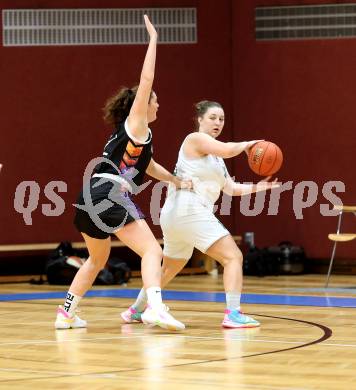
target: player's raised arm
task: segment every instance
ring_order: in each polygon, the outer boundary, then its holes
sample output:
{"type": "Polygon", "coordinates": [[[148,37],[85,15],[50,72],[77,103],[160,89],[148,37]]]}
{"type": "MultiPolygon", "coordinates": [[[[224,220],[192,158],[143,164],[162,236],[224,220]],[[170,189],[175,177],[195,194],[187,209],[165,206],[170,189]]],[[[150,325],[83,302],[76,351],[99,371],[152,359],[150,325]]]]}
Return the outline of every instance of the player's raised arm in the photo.
{"type": "Polygon", "coordinates": [[[144,15],[144,19],[147,31],[149,35],[149,43],[143,65],[139,84],[135,99],[131,108],[128,118],[128,123],[130,130],[134,137],[143,140],[147,139],[148,131],[147,111],[151,96],[155,70],[155,69],[157,38],[157,33],[154,27],[150,21],[147,15],[144,15]]]}

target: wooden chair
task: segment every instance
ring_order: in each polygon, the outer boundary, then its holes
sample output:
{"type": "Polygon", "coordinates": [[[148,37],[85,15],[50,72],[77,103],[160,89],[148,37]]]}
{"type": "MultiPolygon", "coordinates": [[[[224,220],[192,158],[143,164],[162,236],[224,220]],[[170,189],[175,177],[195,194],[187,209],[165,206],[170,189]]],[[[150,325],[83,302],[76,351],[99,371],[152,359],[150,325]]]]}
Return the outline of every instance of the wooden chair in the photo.
{"type": "Polygon", "coordinates": [[[334,244],[331,257],[325,285],[325,288],[328,288],[329,280],[331,272],[336,251],[336,247],[338,242],[345,242],[354,240],[356,237],[356,233],[342,233],[340,232],[342,217],[343,213],[352,212],[356,217],[356,206],[334,205],[334,210],[337,210],[339,216],[338,221],[337,230],[336,234],[329,234],[328,237],[331,241],[334,241],[334,244]]]}

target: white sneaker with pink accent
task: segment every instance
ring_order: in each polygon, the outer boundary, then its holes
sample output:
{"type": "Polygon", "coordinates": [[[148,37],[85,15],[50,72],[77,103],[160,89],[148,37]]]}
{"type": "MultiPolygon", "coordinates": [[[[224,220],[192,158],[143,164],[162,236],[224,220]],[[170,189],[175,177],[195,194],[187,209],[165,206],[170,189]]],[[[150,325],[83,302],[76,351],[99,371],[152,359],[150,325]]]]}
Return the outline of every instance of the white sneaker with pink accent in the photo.
{"type": "Polygon", "coordinates": [[[179,321],[175,319],[172,315],[168,313],[168,307],[163,304],[154,308],[148,305],[146,309],[141,316],[143,323],[152,325],[156,325],[162,328],[175,331],[180,330],[185,330],[185,325],[179,321]]]}
{"type": "Polygon", "coordinates": [[[142,312],[137,311],[137,310],[132,307],[129,307],[127,310],[121,313],[121,317],[124,321],[126,323],[142,322],[141,315],[142,317],[142,312]]]}
{"type": "Polygon", "coordinates": [[[57,315],[55,323],[55,328],[58,329],[82,328],[83,328],[87,327],[87,323],[86,321],[79,318],[76,314],[71,316],[62,306],[59,306],[57,310],[57,315]]]}

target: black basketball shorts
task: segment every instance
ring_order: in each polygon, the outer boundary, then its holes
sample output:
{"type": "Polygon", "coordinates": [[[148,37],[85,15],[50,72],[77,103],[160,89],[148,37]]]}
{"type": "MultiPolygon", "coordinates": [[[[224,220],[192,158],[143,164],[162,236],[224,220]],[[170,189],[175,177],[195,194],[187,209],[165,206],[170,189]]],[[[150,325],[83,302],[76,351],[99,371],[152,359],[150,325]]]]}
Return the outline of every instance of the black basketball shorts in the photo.
{"type": "Polygon", "coordinates": [[[132,195],[127,192],[120,191],[120,186],[116,183],[112,181],[106,181],[102,184],[95,186],[101,178],[91,178],[87,195],[83,188],[77,199],[77,203],[81,208],[76,207],[76,211],[74,221],[75,226],[80,232],[84,233],[93,238],[100,239],[106,239],[112,234],[120,228],[136,220],[144,219],[145,217],[141,210],[132,200],[132,195]]]}

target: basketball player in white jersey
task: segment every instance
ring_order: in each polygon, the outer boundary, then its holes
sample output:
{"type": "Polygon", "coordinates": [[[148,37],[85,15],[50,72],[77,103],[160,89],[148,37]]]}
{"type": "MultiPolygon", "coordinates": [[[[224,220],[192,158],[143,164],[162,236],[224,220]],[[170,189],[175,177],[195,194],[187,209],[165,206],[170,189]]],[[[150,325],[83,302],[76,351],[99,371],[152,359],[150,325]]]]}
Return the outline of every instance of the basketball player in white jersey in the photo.
{"type": "MultiPolygon", "coordinates": [[[[226,307],[222,327],[232,328],[256,327],[260,325],[258,321],[242,313],[240,305],[243,278],[242,271],[243,256],[229,232],[216,217],[213,212],[214,204],[219,197],[221,191],[234,196],[272,189],[279,186],[276,181],[270,182],[268,177],[256,184],[241,184],[233,181],[228,172],[223,159],[234,157],[245,151],[246,152],[258,141],[242,142],[221,142],[216,140],[224,127],[224,110],[218,102],[203,101],[196,104],[196,116],[198,131],[189,134],[181,145],[175,170],[175,174],[181,177],[191,178],[193,185],[193,190],[179,190],[175,191],[173,187],[169,188],[167,198],[161,212],[160,220],[164,241],[162,276],[161,286],[164,287],[186,264],[191,257],[195,247],[208,255],[222,264],[224,268],[223,278],[226,297],[226,307]]],[[[121,314],[125,322],[141,321],[140,313],[144,311],[146,303],[146,292],[144,287],[140,292],[136,302],[126,311],[121,314]]]]}

